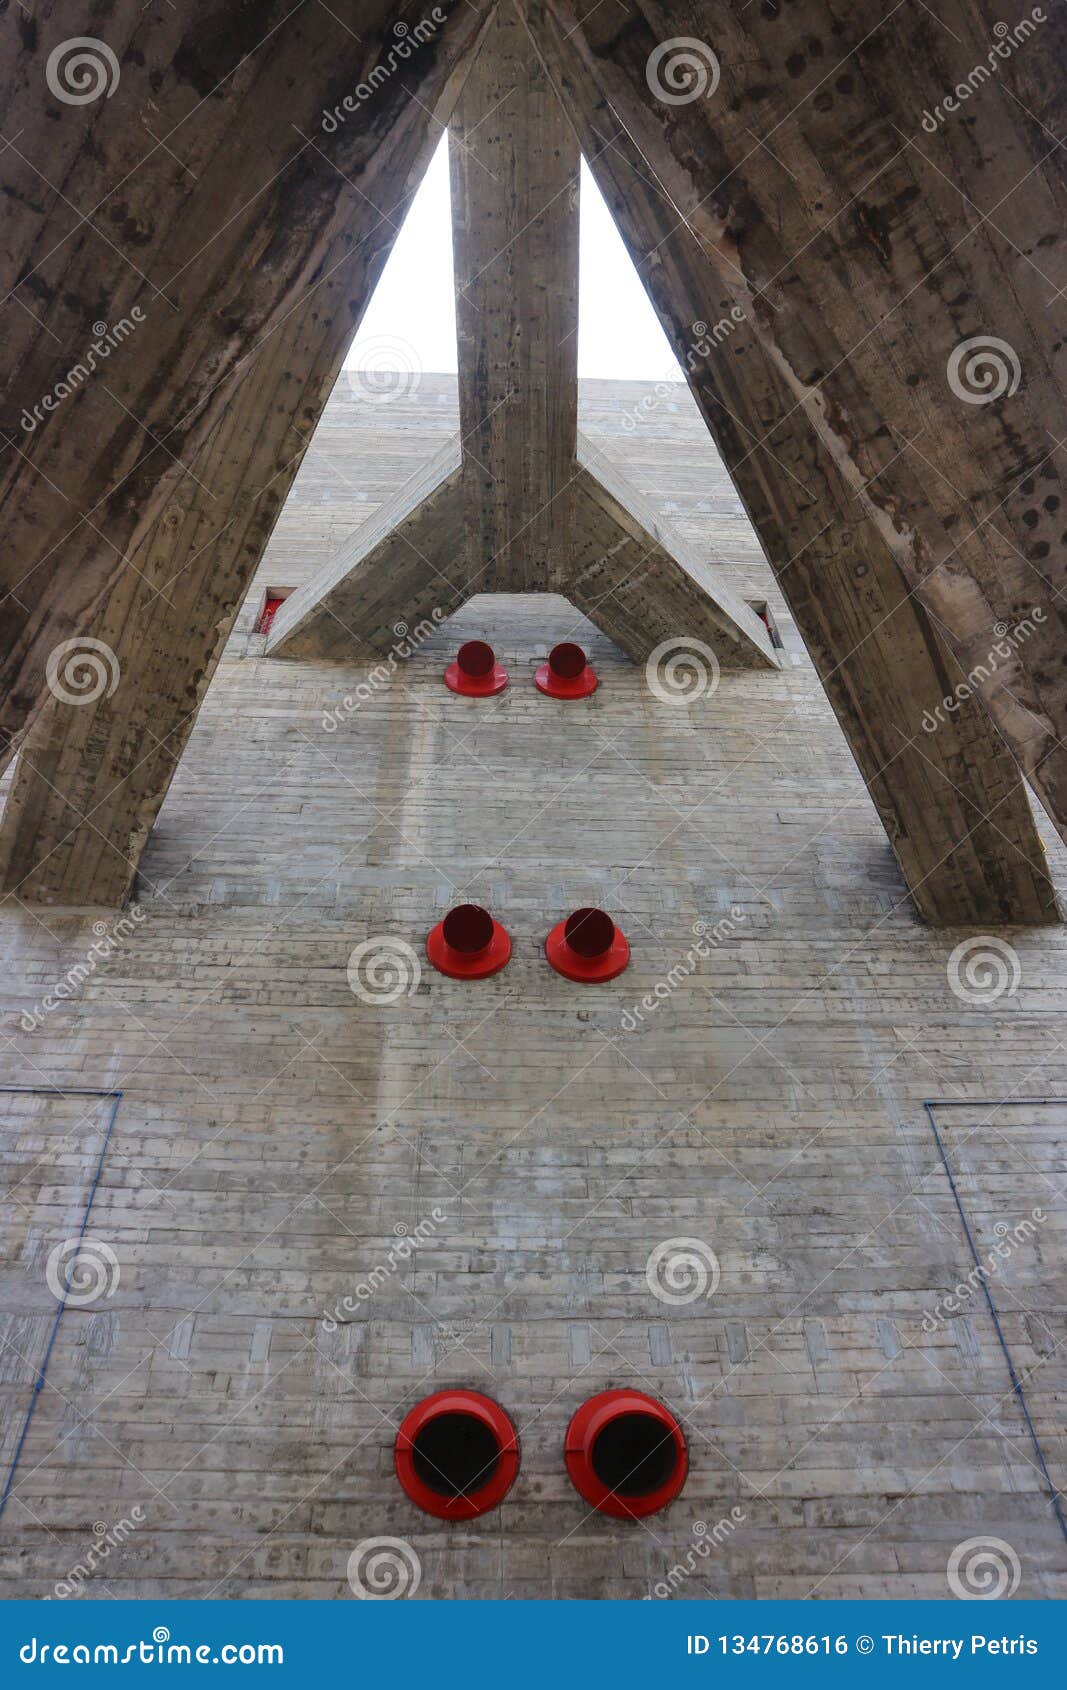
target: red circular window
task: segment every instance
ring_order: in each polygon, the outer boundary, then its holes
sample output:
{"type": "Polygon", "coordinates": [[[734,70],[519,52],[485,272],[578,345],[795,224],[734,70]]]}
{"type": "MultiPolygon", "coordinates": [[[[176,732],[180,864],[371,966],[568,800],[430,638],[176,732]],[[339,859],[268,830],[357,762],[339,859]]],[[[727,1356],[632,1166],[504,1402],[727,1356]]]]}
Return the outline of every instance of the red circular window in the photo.
{"type": "Polygon", "coordinates": [[[511,957],[511,940],[505,928],[480,906],[465,903],[454,908],[431,931],[426,940],[426,955],[434,968],[451,978],[476,980],[496,974],[506,966],[511,957]]]}
{"type": "Polygon", "coordinates": [[[425,1512],[450,1521],[478,1517],[499,1505],[511,1486],[519,1468],[518,1436],[507,1413],[489,1397],[466,1389],[439,1391],[423,1399],[407,1414],[397,1434],[393,1453],[397,1475],[406,1494],[425,1512]]]}
{"type": "Polygon", "coordinates": [[[559,699],[575,699],[589,696],[598,687],[598,679],[582,648],[570,642],[565,642],[555,646],[551,651],[547,662],[537,668],[534,678],[536,687],[543,693],[559,699]]]}
{"type": "Polygon", "coordinates": [[[473,639],[461,646],[453,662],[446,668],[444,678],[446,686],[453,692],[474,697],[492,696],[503,691],[509,679],[506,669],[496,661],[494,650],[488,643],[473,639]]]}
{"type": "Polygon", "coordinates": [[[545,942],[545,955],[551,966],[567,979],[582,983],[603,983],[614,979],[627,968],[630,958],[629,942],[604,911],[583,906],[552,929],[545,942]]]}
{"type": "Polygon", "coordinates": [[[583,1499],[600,1512],[619,1518],[639,1518],[659,1511],[679,1494],[688,1471],[687,1445],[677,1420],[664,1404],[643,1393],[630,1390],[610,1390],[590,1398],[574,1413],[565,1438],[565,1460],[570,1480],[583,1499]]]}
{"type": "Polygon", "coordinates": [[[550,652],[548,661],[551,672],[558,678],[569,680],[575,679],[582,674],[586,667],[587,661],[585,651],[578,645],[567,641],[556,645],[550,652]]]}

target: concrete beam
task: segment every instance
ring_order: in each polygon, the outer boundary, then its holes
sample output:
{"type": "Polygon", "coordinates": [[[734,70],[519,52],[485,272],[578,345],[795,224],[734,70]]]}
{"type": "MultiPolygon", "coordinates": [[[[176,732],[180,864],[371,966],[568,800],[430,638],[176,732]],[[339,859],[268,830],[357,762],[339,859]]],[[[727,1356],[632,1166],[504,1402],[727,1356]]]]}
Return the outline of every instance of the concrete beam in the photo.
{"type": "Polygon", "coordinates": [[[461,428],[467,462],[466,488],[472,566],[485,566],[486,590],[552,590],[567,557],[566,504],[557,498],[573,469],[577,420],[578,220],[579,153],[575,137],[536,58],[512,1],[503,0],[467,78],[449,130],[461,428]]]}
{"type": "Polygon", "coordinates": [[[982,104],[987,128],[975,145],[971,123],[937,135],[947,154],[931,166],[918,115],[957,79],[948,62],[976,62],[975,15],[957,4],[938,15],[957,35],[859,3],[843,29],[819,0],[747,21],[751,47],[723,66],[734,25],[724,4],[652,10],[640,0],[622,29],[602,11],[583,20],[569,0],[531,0],[527,20],[585,149],[789,599],[922,909],[934,921],[1035,920],[1049,909],[1045,876],[1024,794],[1006,772],[1000,742],[971,714],[951,735],[923,733],[923,716],[979,666],[981,697],[1062,831],[1067,820],[1067,755],[1054,741],[1067,727],[1062,601],[1045,559],[1060,503],[1058,442],[1067,435],[1063,395],[1051,380],[1050,284],[1023,253],[1042,251],[1041,269],[1064,267],[1062,155],[1040,133],[1052,94],[1038,86],[1046,56],[1065,57],[1064,18],[1048,22],[1042,50],[1002,66],[1038,124],[1007,94],[982,104]],[[1030,372],[1026,383],[988,405],[966,403],[953,361],[969,334],[995,329],[1030,372]],[[698,26],[707,51],[694,98],[672,102],[663,43],[698,26]],[[1043,617],[1025,643],[989,668],[997,640],[1036,607],[1043,617]],[[989,223],[999,201],[1010,194],[1013,210],[989,223]],[[792,66],[788,77],[765,74],[767,64],[792,66]]]}
{"type": "MultiPolygon", "coordinates": [[[[780,666],[764,624],[653,511],[616,462],[579,435],[578,456],[559,499],[566,506],[572,546],[557,588],[639,663],[661,640],[681,634],[709,643],[723,667],[780,666]]],[[[463,572],[465,509],[461,486],[467,468],[457,436],[344,544],[325,570],[287,600],[277,614],[267,645],[267,656],[351,662],[362,654],[385,654],[396,644],[395,626],[450,615],[470,597],[485,590],[485,571],[463,572]]]]}
{"type": "Polygon", "coordinates": [[[481,586],[468,578],[465,567],[465,519],[459,437],[453,437],[427,466],[415,474],[365,525],[361,526],[319,575],[291,596],[279,609],[267,643],[267,656],[350,662],[365,654],[384,654],[396,645],[400,624],[410,629],[428,616],[439,620],[457,610],[481,586]]]}
{"type": "MultiPolygon", "coordinates": [[[[437,115],[446,119],[486,15],[463,0],[441,0],[441,25],[399,38],[394,28],[411,8],[375,0],[360,9],[358,37],[331,9],[272,0],[237,12],[226,30],[207,1],[166,9],[146,30],[141,0],[115,0],[100,23],[98,99],[65,100],[62,42],[84,35],[85,6],[58,0],[31,28],[17,7],[2,19],[4,237],[0,271],[6,305],[0,383],[6,393],[0,478],[5,544],[0,564],[0,762],[46,695],[45,662],[57,643],[94,630],[103,603],[173,501],[189,497],[183,481],[251,366],[254,381],[265,349],[304,302],[330,315],[336,330],[331,348],[309,334],[305,361],[288,374],[310,396],[298,420],[305,437],[314,425],[418,174],[423,143],[437,115]]],[[[253,426],[274,436],[275,469],[292,454],[292,410],[268,411],[271,389],[264,387],[253,426]]],[[[227,465],[201,464],[201,479],[222,526],[237,492],[227,465]]]]}
{"type": "Polygon", "coordinates": [[[708,644],[723,668],[781,667],[764,622],[653,509],[616,460],[579,432],[577,473],[567,495],[571,502],[571,554],[563,592],[610,638],[640,664],[664,640],[680,637],[708,644]]]}
{"type": "MultiPolygon", "coordinates": [[[[533,35],[585,153],[793,612],[922,915],[934,925],[1038,923],[1059,918],[1042,850],[1022,782],[1002,742],[973,698],[947,713],[942,705],[961,677],[931,620],[916,599],[885,525],[842,470],[832,441],[811,426],[769,337],[770,305],[738,302],[735,241],[720,229],[717,242],[685,222],[619,117],[653,99],[641,60],[641,98],[636,102],[592,49],[605,29],[587,37],[572,13],[552,1],[527,8],[533,35]],[[935,733],[922,726],[937,710],[935,733]]],[[[711,181],[718,180],[717,153],[706,139],[711,181]]],[[[613,39],[601,49],[632,57],[631,47],[613,39]]],[[[648,27],[642,15],[635,26],[643,44],[648,27]]],[[[721,208],[735,196],[707,196],[721,208]]],[[[776,311],[793,321],[788,299],[776,311]]],[[[644,126],[658,131],[659,111],[644,126]]]]}

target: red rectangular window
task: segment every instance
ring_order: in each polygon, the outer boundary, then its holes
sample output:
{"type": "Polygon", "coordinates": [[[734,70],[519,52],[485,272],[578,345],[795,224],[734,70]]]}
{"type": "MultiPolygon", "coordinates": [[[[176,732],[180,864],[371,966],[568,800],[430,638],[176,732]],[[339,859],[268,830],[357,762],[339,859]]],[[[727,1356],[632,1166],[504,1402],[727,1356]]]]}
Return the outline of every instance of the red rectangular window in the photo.
{"type": "Polygon", "coordinates": [[[260,634],[268,634],[278,609],[285,602],[283,596],[267,596],[255,631],[260,634]]]}

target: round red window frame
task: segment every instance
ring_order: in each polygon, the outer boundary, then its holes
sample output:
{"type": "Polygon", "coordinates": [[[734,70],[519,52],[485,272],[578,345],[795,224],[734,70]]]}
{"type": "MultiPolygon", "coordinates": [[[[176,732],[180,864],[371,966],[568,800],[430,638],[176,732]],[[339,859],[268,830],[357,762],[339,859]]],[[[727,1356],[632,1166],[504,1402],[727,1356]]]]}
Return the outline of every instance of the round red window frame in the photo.
{"type": "Polygon", "coordinates": [[[444,681],[449,690],[460,695],[475,697],[495,696],[504,690],[509,682],[508,672],[497,660],[492,648],[487,642],[473,640],[461,645],[455,659],[446,667],[444,681]]]}
{"type": "Polygon", "coordinates": [[[615,1518],[641,1518],[660,1511],[680,1493],[688,1474],[688,1452],[686,1442],[677,1419],[662,1402],[641,1392],[622,1389],[600,1392],[582,1404],[572,1417],[565,1439],[565,1464],[572,1484],[582,1498],[599,1512],[615,1518]],[[610,1423],[630,1414],[641,1414],[657,1420],[673,1441],[675,1457],[670,1475],[661,1485],[642,1495],[624,1497],[609,1489],[598,1476],[593,1465],[593,1448],[598,1437],[610,1423]]]}
{"type": "Polygon", "coordinates": [[[547,662],[540,665],[535,672],[534,684],[541,693],[557,699],[578,699],[590,696],[598,687],[599,681],[583,649],[570,642],[564,642],[552,648],[547,662]]]}
{"type": "Polygon", "coordinates": [[[499,1506],[514,1482],[519,1466],[518,1436],[510,1417],[498,1403],[481,1393],[461,1388],[444,1390],[429,1395],[411,1409],[400,1426],[394,1445],[394,1463],[399,1482],[406,1495],[424,1512],[445,1520],[465,1520],[475,1518],[499,1506]],[[496,1467],[487,1483],[466,1495],[450,1497],[431,1488],[418,1474],[415,1464],[415,1443],[420,1433],[436,1418],[455,1414],[471,1416],[489,1429],[499,1447],[496,1467]]]}
{"type": "Polygon", "coordinates": [[[629,966],[630,948],[626,937],[604,912],[588,907],[576,910],[552,929],[545,941],[545,956],[552,968],[564,978],[577,983],[606,983],[618,977],[629,966]],[[598,916],[611,925],[612,935],[606,947],[592,955],[582,953],[569,941],[568,926],[586,916],[598,916]]]}
{"type": "Polygon", "coordinates": [[[478,905],[461,905],[450,911],[428,934],[426,942],[426,958],[437,971],[450,978],[461,980],[477,980],[490,977],[502,971],[510,960],[512,952],[511,939],[506,929],[478,905]],[[462,915],[467,910],[486,917],[487,929],[491,936],[486,944],[476,949],[457,949],[447,937],[454,917],[462,915]]]}

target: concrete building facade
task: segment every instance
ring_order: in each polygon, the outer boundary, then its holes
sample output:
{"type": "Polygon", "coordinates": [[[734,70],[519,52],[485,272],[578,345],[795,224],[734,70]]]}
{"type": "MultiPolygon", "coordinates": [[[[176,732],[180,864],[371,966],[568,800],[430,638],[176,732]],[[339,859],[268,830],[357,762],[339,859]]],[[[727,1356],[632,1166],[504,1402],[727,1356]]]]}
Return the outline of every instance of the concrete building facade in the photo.
{"type": "MultiPolygon", "coordinates": [[[[1067,1082],[1067,940],[1061,927],[935,932],[920,924],[887,839],[771,574],[685,387],[584,383],[582,426],[732,590],[769,612],[784,647],[782,671],[637,667],[556,595],[478,596],[454,617],[398,627],[392,660],[318,664],[267,659],[257,624],[264,599],[299,587],[457,428],[455,379],[426,375],[381,401],[351,372],[338,385],[269,546],[142,860],[133,906],[114,915],[4,903],[2,1396],[8,1492],[0,1525],[0,1577],[9,1595],[350,1597],[375,1577],[422,1597],[942,1597],[992,1571],[1007,1596],[1067,1594],[1063,1343],[1067,1082]],[[420,1514],[396,1485],[392,1449],[399,1420],[428,1391],[460,1383],[498,1399],[520,1432],[520,1476],[500,1509],[462,1526],[420,1514]],[[662,1398],[689,1442],[689,1480],[670,1509],[643,1522],[611,1521],[581,1503],[563,1469],[563,1432],[585,1397],[621,1385],[662,1398]],[[510,928],[515,954],[504,973],[473,986],[444,979],[424,962],[424,935],[453,903],[481,902],[510,928]],[[567,983],[546,966],[543,937],[568,910],[605,907],[631,940],[631,968],[602,989],[567,983]],[[533,689],[533,668],[565,637],[587,645],[602,685],[581,705],[556,704],[533,689]],[[445,662],[467,637],[489,639],[512,677],[498,699],[457,699],[440,684],[445,662]],[[55,1273],[90,1204],[91,1283],[73,1285],[58,1323],[55,1273]]],[[[1065,850],[1042,817],[1051,875],[1067,889],[1065,850]]],[[[938,730],[918,719],[899,724],[913,743],[938,730]]]]}

